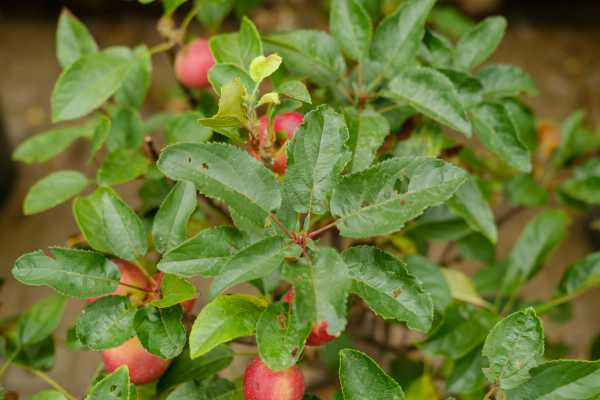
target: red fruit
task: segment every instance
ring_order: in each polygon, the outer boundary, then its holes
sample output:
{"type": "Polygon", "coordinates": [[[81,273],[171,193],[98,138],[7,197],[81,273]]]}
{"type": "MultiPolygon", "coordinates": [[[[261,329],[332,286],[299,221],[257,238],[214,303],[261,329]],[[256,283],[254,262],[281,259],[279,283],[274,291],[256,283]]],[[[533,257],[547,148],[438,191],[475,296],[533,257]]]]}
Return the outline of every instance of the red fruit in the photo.
{"type": "Polygon", "coordinates": [[[133,337],[117,347],[102,352],[102,355],[106,371],[111,373],[118,368],[124,365],[128,365],[130,380],[135,384],[146,384],[157,380],[165,371],[170,364],[170,360],[166,360],[156,356],[146,351],[137,337],[133,337]]]}
{"type": "MultiPolygon", "coordinates": [[[[120,282],[123,284],[119,284],[116,290],[112,293],[113,295],[128,296],[134,305],[142,305],[148,294],[145,290],[150,290],[152,285],[142,271],[135,265],[127,261],[117,258],[111,260],[119,269],[121,273],[120,282]],[[134,289],[135,286],[144,290],[134,289]]],[[[87,298],[88,304],[96,301],[100,297],[87,298]]]]}
{"type": "Polygon", "coordinates": [[[199,89],[209,86],[208,75],[208,71],[214,66],[215,62],[209,47],[208,40],[203,38],[198,38],[187,44],[176,56],[175,69],[176,76],[179,81],[187,87],[199,89]]]}
{"type": "MultiPolygon", "coordinates": [[[[337,338],[333,336],[328,333],[328,325],[326,321],[322,321],[317,325],[313,327],[307,339],[306,344],[310,346],[320,346],[329,342],[337,338]]],[[[294,297],[294,289],[290,288],[282,297],[283,301],[291,305],[293,301],[294,297]]]]}
{"type": "Polygon", "coordinates": [[[269,369],[260,357],[256,357],[247,367],[244,373],[244,380],[243,387],[245,400],[299,400],[303,397],[304,391],[304,379],[302,371],[297,365],[285,370],[276,372],[269,369]]]}
{"type": "MultiPolygon", "coordinates": [[[[276,116],[273,120],[273,129],[275,133],[283,132],[287,135],[287,139],[283,140],[283,145],[276,153],[273,159],[273,166],[272,168],[274,172],[281,175],[285,174],[287,163],[287,140],[291,140],[294,136],[298,128],[303,123],[303,115],[297,112],[287,112],[276,116]]],[[[258,132],[260,144],[264,142],[266,136],[268,131],[268,121],[266,116],[264,116],[259,119],[259,125],[258,132]]],[[[250,151],[250,153],[254,158],[260,159],[254,150],[250,151]]]]}
{"type": "MultiPolygon", "coordinates": [[[[159,288],[163,278],[164,274],[163,272],[158,272],[153,276],[156,286],[152,289],[156,291],[148,296],[151,301],[160,299],[159,293],[157,292],[159,288]]],[[[184,313],[190,314],[195,306],[196,299],[194,298],[180,303],[183,309],[184,313]]]]}

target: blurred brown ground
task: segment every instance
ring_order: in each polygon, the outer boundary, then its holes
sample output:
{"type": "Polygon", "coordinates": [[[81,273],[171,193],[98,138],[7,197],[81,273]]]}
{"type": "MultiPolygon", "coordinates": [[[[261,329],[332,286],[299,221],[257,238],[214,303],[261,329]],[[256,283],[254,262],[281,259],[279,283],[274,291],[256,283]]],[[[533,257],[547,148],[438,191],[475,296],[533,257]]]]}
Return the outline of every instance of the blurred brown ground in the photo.
{"type": "MultiPolygon", "coordinates": [[[[513,63],[527,69],[535,79],[540,89],[540,95],[529,102],[540,116],[561,118],[579,107],[587,110],[589,124],[600,131],[600,26],[590,27],[535,25],[521,21],[512,21],[507,36],[494,60],[500,62],[513,63]]],[[[0,20],[0,99],[10,140],[15,144],[49,127],[49,99],[54,82],[60,71],[54,55],[54,38],[55,22],[41,19],[0,20]]],[[[87,144],[78,142],[63,155],[42,165],[32,166],[18,165],[18,177],[13,193],[0,210],[0,275],[8,281],[0,293],[2,317],[21,311],[46,294],[48,290],[24,286],[14,281],[9,273],[14,260],[23,253],[53,245],[61,245],[76,229],[68,203],[45,213],[25,218],[20,211],[21,203],[30,185],[53,170],[86,168],[87,144]]],[[[586,358],[590,339],[600,332],[600,293],[596,289],[575,302],[573,322],[565,325],[555,325],[546,320],[546,330],[551,339],[563,341],[573,347],[570,356],[586,358]]],[[[72,301],[64,318],[57,343],[56,366],[51,375],[75,393],[82,393],[99,362],[99,355],[92,353],[74,353],[66,350],[63,343],[65,332],[83,306],[81,302],[72,301]]],[[[585,218],[575,216],[568,239],[563,243],[540,275],[527,288],[528,294],[537,298],[550,295],[565,266],[589,250],[587,239],[584,234],[585,218]]],[[[84,19],[101,46],[120,44],[134,45],[140,42],[156,43],[153,20],[120,16],[109,19],[84,19]]],[[[290,0],[291,7],[279,7],[270,14],[260,13],[254,19],[261,25],[288,27],[313,25],[317,7],[306,7],[303,0],[290,0]],[[296,15],[292,7],[301,11],[296,15]]],[[[17,368],[10,368],[3,381],[8,389],[18,391],[26,398],[31,394],[46,387],[43,383],[17,368]]],[[[164,92],[173,78],[167,62],[161,55],[155,64],[154,87],[149,99],[150,107],[159,105],[164,92]]],[[[536,211],[531,211],[505,225],[500,234],[500,254],[504,254],[525,223],[536,211]]],[[[205,293],[200,285],[200,305],[205,302],[205,293]]],[[[128,196],[134,192],[128,187],[128,196]]],[[[474,267],[466,265],[467,270],[474,267]]]]}

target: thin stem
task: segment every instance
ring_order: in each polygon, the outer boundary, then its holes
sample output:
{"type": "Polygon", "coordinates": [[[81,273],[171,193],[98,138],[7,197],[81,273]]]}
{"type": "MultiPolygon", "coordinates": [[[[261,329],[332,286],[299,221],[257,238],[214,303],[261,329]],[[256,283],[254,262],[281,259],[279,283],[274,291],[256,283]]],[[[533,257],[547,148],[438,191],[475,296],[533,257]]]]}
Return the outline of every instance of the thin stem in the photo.
{"type": "Polygon", "coordinates": [[[309,238],[313,238],[317,236],[331,228],[335,227],[337,222],[338,221],[334,221],[320,228],[309,233],[308,236],[309,238]]]}
{"type": "Polygon", "coordinates": [[[560,297],[555,298],[548,302],[539,306],[535,307],[535,310],[538,315],[542,315],[548,312],[555,307],[571,301],[577,297],[585,291],[577,291],[560,297]]]}
{"type": "Polygon", "coordinates": [[[497,387],[496,385],[492,385],[490,389],[486,394],[483,399],[484,400],[491,400],[496,393],[497,389],[497,387]]]}
{"type": "Polygon", "coordinates": [[[77,400],[77,397],[75,396],[45,373],[39,370],[34,369],[26,366],[20,366],[35,375],[54,389],[60,392],[69,400],[77,400]]]}
{"type": "Polygon", "coordinates": [[[392,111],[401,107],[401,105],[399,104],[392,104],[394,105],[387,106],[377,110],[378,113],[383,114],[392,111]]]}
{"type": "Polygon", "coordinates": [[[119,282],[119,286],[120,285],[130,288],[148,293],[154,293],[157,291],[148,289],[122,282],[119,282]]]}
{"type": "Polygon", "coordinates": [[[504,214],[504,215],[500,216],[496,222],[496,226],[500,227],[507,222],[525,210],[525,208],[523,207],[514,207],[504,214]]]}
{"type": "Polygon", "coordinates": [[[283,223],[283,222],[279,220],[279,219],[275,214],[271,214],[271,218],[286,235],[287,236],[292,240],[295,241],[295,237],[283,223]]]}
{"type": "Polygon", "coordinates": [[[17,347],[15,350],[7,360],[6,358],[6,360],[0,369],[0,377],[4,376],[3,375],[11,364],[20,351],[20,347],[17,347]]]}

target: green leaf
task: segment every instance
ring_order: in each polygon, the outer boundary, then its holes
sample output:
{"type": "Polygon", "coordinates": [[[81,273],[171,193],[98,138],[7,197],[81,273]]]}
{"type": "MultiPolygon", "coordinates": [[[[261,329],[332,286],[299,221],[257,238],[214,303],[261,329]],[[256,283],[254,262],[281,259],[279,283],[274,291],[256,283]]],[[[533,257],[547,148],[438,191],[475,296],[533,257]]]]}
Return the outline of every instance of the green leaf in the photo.
{"type": "Polygon", "coordinates": [[[84,24],[65,8],[61,13],[58,23],[56,35],[56,43],[57,57],[61,66],[65,68],[86,55],[98,52],[98,46],[84,24]]]}
{"type": "Polygon", "coordinates": [[[429,373],[425,373],[415,381],[407,388],[406,395],[406,400],[415,400],[428,399],[435,400],[439,399],[438,392],[437,388],[433,381],[432,377],[429,373]]]}
{"type": "Polygon", "coordinates": [[[436,0],[411,0],[403,3],[396,12],[386,18],[382,21],[374,35],[371,50],[371,55],[373,59],[381,64],[383,73],[387,77],[395,76],[400,70],[412,63],[417,54],[423,37],[425,33],[425,24],[427,17],[436,0]]]}
{"type": "Polygon", "coordinates": [[[102,115],[98,120],[97,124],[94,129],[92,137],[90,143],[90,154],[88,162],[94,159],[97,153],[102,147],[106,141],[110,133],[111,129],[111,121],[107,116],[102,115]]]}
{"type": "Polygon", "coordinates": [[[218,274],[223,264],[233,255],[249,244],[246,239],[237,229],[230,227],[223,226],[204,230],[166,253],[158,264],[158,268],[162,271],[187,277],[200,276],[210,277],[218,274]]]}
{"type": "Polygon", "coordinates": [[[134,322],[136,311],[127,297],[123,296],[107,296],[99,299],[88,305],[76,322],[76,328],[77,336],[84,345],[93,350],[103,350],[116,347],[135,335],[134,322]]]}
{"type": "Polygon", "coordinates": [[[410,137],[397,143],[393,153],[396,157],[412,157],[417,156],[436,157],[440,155],[445,144],[445,138],[441,128],[438,124],[431,121],[426,122],[421,124],[414,129],[411,134],[410,137]]]}
{"type": "Polygon", "coordinates": [[[296,364],[303,351],[305,341],[309,334],[311,329],[311,325],[298,323],[297,319],[292,315],[291,308],[284,302],[272,303],[261,315],[256,325],[256,340],[260,357],[271,370],[278,371],[284,370],[289,368],[296,364]]]}
{"type": "Polygon", "coordinates": [[[203,113],[196,111],[192,112],[185,112],[174,117],[169,120],[165,128],[165,139],[167,144],[188,143],[204,143],[211,139],[213,133],[211,129],[200,124],[198,120],[204,117],[203,113]]]}
{"type": "Polygon", "coordinates": [[[194,285],[187,280],[172,274],[164,274],[161,281],[160,287],[161,295],[161,299],[155,300],[151,303],[154,307],[165,308],[170,307],[185,301],[193,299],[196,297],[196,289],[194,285]]]}
{"type": "Polygon", "coordinates": [[[471,229],[481,233],[493,243],[497,242],[497,231],[494,216],[490,206],[484,196],[474,178],[470,177],[458,190],[454,196],[449,200],[448,205],[453,212],[463,218],[467,223],[471,229]]]}
{"type": "MultiPolygon", "coordinates": [[[[67,400],[67,399],[61,392],[54,390],[46,390],[39,392],[32,396],[30,400],[67,400]]],[[[1,396],[0,398],[4,400],[1,396]]]]}
{"type": "Polygon", "coordinates": [[[487,337],[481,354],[489,360],[489,367],[482,369],[489,381],[493,383],[498,383],[503,390],[512,389],[527,381],[529,377],[529,370],[543,361],[544,345],[544,336],[542,324],[532,307],[512,314],[496,324],[487,337]]]}
{"type": "Polygon", "coordinates": [[[125,107],[121,107],[111,110],[111,122],[110,131],[106,141],[107,148],[111,152],[124,148],[133,149],[138,149],[142,147],[144,140],[143,123],[139,113],[136,109],[125,107]]]}
{"type": "Polygon", "coordinates": [[[536,123],[536,119],[531,109],[519,101],[513,98],[503,98],[501,102],[518,132],[518,136],[520,140],[532,153],[536,150],[538,143],[538,135],[536,123]]]}
{"type": "Polygon", "coordinates": [[[209,293],[209,298],[213,299],[222,291],[236,284],[249,281],[267,276],[280,266],[288,252],[294,247],[291,244],[286,242],[281,236],[272,236],[261,240],[243,249],[235,254],[222,266],[221,271],[215,278],[212,283],[209,293]]]}
{"type": "Polygon", "coordinates": [[[574,175],[561,183],[561,190],[571,197],[589,204],[600,204],[600,159],[594,158],[575,168],[574,175]]]}
{"type": "Polygon", "coordinates": [[[487,18],[461,36],[455,51],[454,64],[457,68],[468,70],[477,66],[484,62],[492,55],[503,38],[506,28],[507,23],[505,18],[497,16],[487,18]]]}
{"type": "Polygon", "coordinates": [[[376,248],[367,246],[351,247],[343,253],[343,257],[348,267],[350,274],[354,280],[352,291],[365,300],[371,309],[385,319],[395,319],[401,321],[405,321],[410,329],[426,332],[430,329],[433,319],[433,306],[431,298],[423,289],[420,282],[406,271],[403,263],[395,257],[376,248]]]}
{"type": "Polygon", "coordinates": [[[254,59],[263,54],[262,42],[254,24],[248,19],[244,17],[240,29],[240,33],[228,33],[216,35],[211,38],[209,44],[212,53],[218,64],[231,64],[240,68],[240,70],[247,70],[254,59]]]}
{"type": "Polygon", "coordinates": [[[488,310],[475,308],[474,306],[461,304],[453,304],[447,309],[442,321],[420,345],[420,348],[427,353],[444,356],[454,360],[458,359],[464,356],[479,345],[483,343],[489,331],[495,322],[495,317],[488,310]]]}
{"type": "Polygon", "coordinates": [[[29,345],[22,348],[20,350],[14,361],[17,364],[24,365],[34,369],[45,371],[49,371],[54,367],[55,361],[55,348],[54,339],[52,336],[48,336],[37,344],[29,345]]]}
{"type": "Polygon", "coordinates": [[[235,212],[239,218],[251,225],[258,227],[263,227],[268,214],[278,208],[281,203],[280,187],[274,175],[261,164],[242,149],[224,144],[214,143],[205,144],[181,144],[169,146],[162,151],[158,164],[159,169],[168,177],[175,180],[186,180],[195,184],[198,191],[216,200],[226,202],[231,210],[235,212]],[[252,186],[247,184],[253,182],[252,186]]]}
{"type": "Polygon", "coordinates": [[[452,372],[448,379],[448,391],[452,393],[464,394],[473,393],[483,389],[487,385],[487,380],[483,372],[486,363],[485,360],[481,354],[482,346],[479,346],[474,349],[463,357],[455,361],[452,372]]]}
{"type": "Polygon", "coordinates": [[[544,363],[530,371],[531,378],[527,382],[512,390],[507,391],[507,397],[512,400],[579,400],[584,399],[589,400],[596,399],[600,394],[600,388],[597,383],[600,378],[600,361],[592,362],[587,361],[565,360],[558,360],[544,363]]]}
{"type": "Polygon", "coordinates": [[[420,256],[411,256],[404,259],[406,268],[408,272],[416,277],[421,283],[425,292],[430,295],[434,304],[436,310],[442,314],[452,301],[452,294],[448,283],[440,267],[434,264],[427,258],[420,256]]]}
{"type": "Polygon", "coordinates": [[[470,137],[472,130],[459,96],[452,82],[443,74],[433,69],[426,67],[417,67],[395,77],[389,84],[389,96],[397,100],[407,103],[426,116],[470,137]]]}
{"type": "Polygon", "coordinates": [[[349,108],[345,110],[345,116],[349,131],[349,135],[348,146],[352,152],[351,172],[357,172],[368,168],[372,163],[376,157],[377,151],[383,143],[386,137],[390,132],[390,126],[386,119],[380,114],[371,110],[366,110],[360,113],[355,108],[349,108]]]}
{"type": "Polygon", "coordinates": [[[355,350],[345,349],[340,352],[340,381],[344,400],[362,400],[370,398],[376,398],[379,400],[402,400],[405,398],[401,387],[388,375],[369,357],[365,354],[355,350]]]}
{"type": "Polygon", "coordinates": [[[561,131],[561,142],[553,161],[559,165],[563,165],[571,159],[579,154],[580,152],[578,148],[578,137],[583,136],[582,132],[586,132],[583,128],[585,114],[583,110],[579,110],[574,112],[565,119],[561,125],[560,129],[561,131]]]}
{"type": "Polygon", "coordinates": [[[540,186],[531,174],[526,175],[518,175],[508,182],[506,188],[512,203],[517,206],[534,207],[539,207],[544,205],[547,201],[548,197],[548,193],[544,188],[540,186]]]}
{"type": "Polygon", "coordinates": [[[242,388],[236,387],[236,385],[224,379],[210,379],[212,380],[200,381],[202,382],[195,381],[187,382],[179,386],[169,394],[166,400],[188,400],[192,399],[197,400],[237,400],[242,399],[242,388]]]}
{"type": "Polygon", "coordinates": [[[482,298],[477,291],[475,286],[471,278],[462,272],[454,269],[444,268],[442,272],[449,287],[452,297],[461,301],[483,307],[491,308],[491,305],[482,298]]]}
{"type": "Polygon", "coordinates": [[[348,137],[348,132],[342,116],[328,107],[324,106],[306,114],[303,123],[298,129],[288,148],[288,158],[284,187],[284,191],[291,207],[295,212],[310,214],[324,214],[328,209],[328,203],[336,177],[341,171],[346,161],[344,144],[348,137]]]}
{"type": "Polygon", "coordinates": [[[85,115],[100,106],[119,89],[126,78],[130,69],[130,59],[114,52],[103,51],[84,56],[67,67],[60,76],[54,88],[51,99],[52,115],[52,122],[75,119],[85,115]]]}
{"type": "Polygon", "coordinates": [[[438,205],[448,200],[465,181],[467,176],[464,171],[439,159],[420,157],[404,157],[390,159],[360,172],[342,177],[334,191],[331,202],[331,213],[338,217],[337,226],[343,236],[358,238],[389,234],[400,230],[406,222],[422,214],[427,208],[438,205]],[[406,191],[398,192],[396,188],[397,184],[404,186],[406,191]]]}
{"type": "Polygon", "coordinates": [[[534,97],[538,92],[534,82],[525,71],[518,67],[510,65],[489,65],[481,70],[478,75],[484,86],[484,95],[491,97],[516,97],[522,94],[526,94],[534,97]]]}
{"type": "Polygon", "coordinates": [[[197,206],[197,201],[196,190],[193,184],[187,181],[179,181],[173,188],[164,200],[154,218],[152,230],[152,235],[156,250],[161,254],[170,250],[182,243],[186,239],[187,233],[187,226],[190,218],[197,206]]]}
{"type": "Polygon", "coordinates": [[[177,357],[160,379],[158,385],[159,392],[162,392],[178,384],[192,380],[205,380],[230,365],[233,359],[233,353],[227,346],[219,346],[210,352],[202,356],[190,360],[189,350],[185,350],[182,354],[177,357]]]}
{"type": "Polygon", "coordinates": [[[453,50],[452,45],[446,37],[436,32],[430,30],[426,30],[419,52],[419,57],[432,67],[446,67],[451,64],[453,56],[453,50]]]}
{"type": "Polygon", "coordinates": [[[86,400],[130,400],[130,389],[129,372],[127,366],[121,366],[115,371],[98,382],[94,385],[86,397],[86,400]]]}
{"type": "Polygon", "coordinates": [[[173,12],[187,1],[188,0],[162,0],[163,4],[164,12],[165,15],[169,15],[173,13],[173,12]]]}
{"type": "Polygon", "coordinates": [[[454,86],[465,109],[468,109],[473,106],[480,103],[482,101],[484,88],[482,83],[479,79],[459,70],[444,68],[445,69],[437,69],[450,80],[454,86]]]}
{"type": "Polygon", "coordinates": [[[511,166],[522,172],[529,173],[532,168],[529,150],[521,141],[519,137],[519,133],[512,120],[508,110],[499,103],[486,102],[475,107],[470,110],[473,125],[475,132],[482,144],[511,166]]]}
{"type": "Polygon", "coordinates": [[[190,336],[190,353],[193,359],[209,352],[221,344],[226,343],[238,337],[249,336],[254,333],[258,319],[267,305],[266,301],[258,297],[243,294],[219,295],[204,307],[194,322],[190,336]]]}
{"type": "Polygon", "coordinates": [[[147,172],[149,165],[148,161],[145,156],[138,152],[131,151],[128,149],[122,148],[108,154],[98,169],[96,178],[99,185],[111,186],[126,183],[134,180],[147,172]]]}
{"type": "Polygon", "coordinates": [[[283,83],[277,87],[277,91],[282,95],[284,95],[293,99],[301,101],[305,103],[312,104],[311,96],[308,90],[305,85],[301,81],[295,80],[290,80],[283,83]]]}
{"type": "Polygon", "coordinates": [[[181,306],[176,306],[169,308],[154,308],[152,307],[142,308],[137,311],[134,322],[135,332],[142,345],[147,351],[164,359],[169,359],[174,358],[182,352],[186,344],[187,334],[182,321],[183,312],[181,306]]]}
{"type": "Polygon", "coordinates": [[[36,303],[19,317],[17,324],[17,332],[18,342],[20,346],[39,343],[55,331],[62,318],[67,301],[63,295],[55,294],[36,303]]]}
{"type": "Polygon", "coordinates": [[[91,251],[52,247],[50,251],[53,258],[47,256],[40,250],[26,254],[16,260],[12,272],[14,278],[25,284],[34,286],[47,285],[64,295],[77,298],[84,298],[95,297],[113,292],[118,286],[120,275],[118,268],[108,259],[102,255],[91,251]]]}
{"type": "Polygon", "coordinates": [[[303,77],[319,85],[327,87],[334,86],[346,71],[346,65],[342,53],[334,39],[325,32],[310,30],[298,30],[285,33],[279,33],[263,38],[264,42],[268,45],[267,50],[278,53],[283,59],[285,68],[294,74],[303,77]]]}
{"type": "Polygon", "coordinates": [[[226,63],[222,63],[216,65],[209,70],[208,74],[208,78],[215,93],[220,94],[224,85],[238,78],[244,86],[247,93],[253,93],[256,83],[247,72],[236,64],[226,63]]]}
{"type": "Polygon", "coordinates": [[[535,218],[529,222],[513,247],[509,256],[509,264],[505,272],[501,288],[503,294],[511,294],[518,290],[525,281],[534,275],[553,249],[564,238],[569,223],[569,219],[566,213],[561,210],[550,209],[537,214],[535,218]]]}
{"type": "Polygon", "coordinates": [[[343,51],[350,57],[355,60],[361,60],[368,57],[373,28],[371,18],[358,1],[354,0],[333,0],[330,6],[330,27],[332,34],[343,51]]]}
{"type": "Polygon", "coordinates": [[[266,57],[261,55],[252,60],[249,70],[250,75],[253,80],[258,84],[263,80],[268,77],[272,75],[278,69],[282,62],[282,58],[276,54],[272,54],[266,57]]]}
{"type": "Polygon", "coordinates": [[[564,273],[556,291],[555,297],[577,294],[590,288],[600,285],[600,252],[596,252],[588,255],[584,258],[570,265],[564,273]]]}
{"type": "Polygon", "coordinates": [[[38,181],[31,187],[25,198],[23,205],[23,212],[27,215],[38,213],[57,206],[84,190],[88,185],[88,181],[84,174],[77,171],[64,170],[62,171],[54,172],[38,181]]]}
{"type": "Polygon", "coordinates": [[[223,21],[233,8],[233,0],[194,0],[194,8],[196,11],[196,16],[202,24],[208,26],[211,31],[216,31],[220,26],[223,21]]]}
{"type": "Polygon", "coordinates": [[[28,164],[37,163],[41,163],[51,159],[65,150],[77,139],[85,135],[85,130],[81,127],[59,127],[38,134],[30,138],[19,144],[12,154],[13,160],[24,162],[28,164]]]}
{"type": "Polygon", "coordinates": [[[131,65],[127,76],[121,87],[115,94],[116,103],[122,106],[127,106],[135,108],[141,107],[144,102],[151,83],[152,66],[151,53],[144,44],[135,48],[131,53],[131,65]]]}

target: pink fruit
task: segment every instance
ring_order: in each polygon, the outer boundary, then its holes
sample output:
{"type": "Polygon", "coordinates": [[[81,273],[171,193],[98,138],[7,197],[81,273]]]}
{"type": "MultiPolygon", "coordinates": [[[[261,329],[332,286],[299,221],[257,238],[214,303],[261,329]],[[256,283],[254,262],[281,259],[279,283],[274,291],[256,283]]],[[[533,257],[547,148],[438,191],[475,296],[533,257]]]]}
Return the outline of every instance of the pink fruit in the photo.
{"type": "Polygon", "coordinates": [[[208,40],[203,38],[197,38],[189,43],[182,49],[179,52],[176,57],[175,68],[176,77],[181,83],[190,88],[202,89],[209,85],[208,76],[208,71],[214,66],[215,62],[209,47],[208,40]]]}
{"type": "MultiPolygon", "coordinates": [[[[153,276],[156,286],[154,287],[155,293],[150,294],[149,299],[151,301],[155,300],[160,299],[160,294],[159,296],[158,290],[162,281],[164,274],[163,272],[158,272],[153,276]]],[[[196,299],[194,298],[180,303],[185,314],[191,313],[195,305],[196,299]]]]}
{"type": "Polygon", "coordinates": [[[146,351],[137,337],[133,337],[117,347],[102,352],[102,355],[106,371],[111,373],[118,368],[124,365],[128,365],[130,380],[135,384],[146,384],[157,380],[165,371],[170,364],[170,360],[165,360],[146,351]]]}
{"type": "MultiPolygon", "coordinates": [[[[310,346],[320,346],[329,342],[337,338],[333,336],[328,333],[328,325],[326,321],[322,321],[317,325],[313,327],[307,339],[306,344],[310,346]]],[[[293,301],[294,297],[294,289],[290,288],[282,297],[283,301],[291,305],[293,301]]]]}
{"type": "MultiPolygon", "coordinates": [[[[287,141],[293,138],[298,128],[303,123],[303,115],[297,112],[288,112],[275,116],[272,122],[274,132],[278,133],[282,132],[287,134],[287,139],[284,139],[282,146],[278,149],[273,158],[273,164],[272,168],[274,172],[284,176],[287,164],[287,141]]],[[[268,121],[266,116],[264,116],[259,119],[259,127],[258,131],[259,135],[259,140],[262,145],[268,132],[268,121]]],[[[254,152],[249,152],[257,159],[255,150],[254,152]]]]}
{"type": "Polygon", "coordinates": [[[302,371],[297,365],[285,370],[276,372],[269,369],[260,357],[256,357],[247,367],[244,373],[244,380],[243,387],[245,400],[299,400],[303,397],[304,391],[304,379],[302,371]]]}
{"type": "MultiPolygon", "coordinates": [[[[135,265],[127,261],[117,258],[111,260],[119,269],[121,273],[120,283],[112,295],[128,296],[134,305],[142,305],[148,294],[146,290],[151,290],[151,285],[149,281],[142,271],[135,265]]],[[[88,304],[96,301],[100,297],[87,298],[88,304]]]]}

